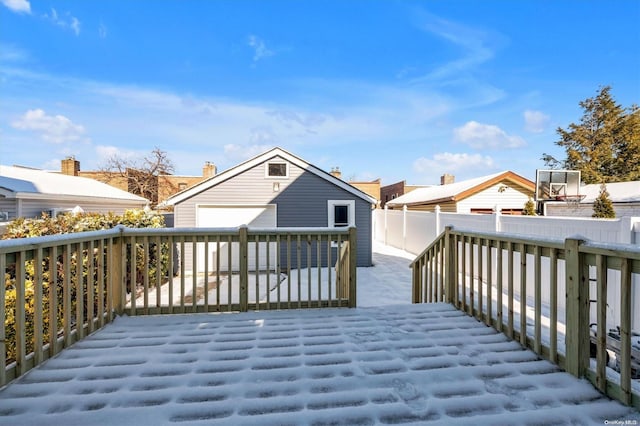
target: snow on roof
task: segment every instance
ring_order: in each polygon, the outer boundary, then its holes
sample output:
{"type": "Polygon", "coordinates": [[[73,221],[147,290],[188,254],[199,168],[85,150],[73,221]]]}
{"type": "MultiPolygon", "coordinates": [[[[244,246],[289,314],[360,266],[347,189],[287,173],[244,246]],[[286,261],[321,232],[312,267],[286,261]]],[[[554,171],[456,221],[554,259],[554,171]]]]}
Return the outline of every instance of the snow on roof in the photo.
{"type": "Polygon", "coordinates": [[[378,200],[340,179],[318,168],[298,157],[281,148],[277,147],[251,158],[242,163],[220,173],[168,198],[164,203],[166,205],[174,205],[223,182],[277,156],[285,159],[291,163],[330,182],[352,194],[369,202],[372,204],[376,204],[378,200]]]}
{"type": "Polygon", "coordinates": [[[14,198],[40,198],[44,196],[67,197],[75,197],[114,200],[147,203],[148,200],[93,179],[66,175],[59,173],[21,167],[4,166],[0,165],[0,188],[13,194],[14,198]]]}
{"type": "MultiPolygon", "coordinates": [[[[612,202],[618,203],[633,202],[640,202],[640,181],[632,181],[628,182],[606,183],[606,189],[612,202]]],[[[581,195],[585,195],[585,198],[580,202],[585,203],[593,203],[600,193],[601,184],[590,184],[579,187],[581,195]]]]}
{"type": "MultiPolygon", "coordinates": [[[[523,181],[527,180],[509,171],[503,171],[498,173],[449,184],[418,188],[391,201],[386,203],[392,206],[397,206],[408,205],[418,203],[422,203],[433,202],[439,200],[450,199],[458,195],[494,179],[498,178],[503,175],[506,177],[515,177],[523,181]]],[[[531,181],[532,189],[534,184],[531,181]]]]}

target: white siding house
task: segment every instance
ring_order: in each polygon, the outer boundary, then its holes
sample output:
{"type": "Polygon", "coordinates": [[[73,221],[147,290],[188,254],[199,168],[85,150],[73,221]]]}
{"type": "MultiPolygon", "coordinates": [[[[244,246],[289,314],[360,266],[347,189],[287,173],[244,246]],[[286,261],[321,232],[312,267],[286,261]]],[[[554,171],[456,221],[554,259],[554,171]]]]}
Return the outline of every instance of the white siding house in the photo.
{"type": "Polygon", "coordinates": [[[149,204],[148,200],[92,179],[66,175],[58,173],[22,167],[0,166],[0,222],[5,222],[21,217],[29,218],[40,217],[43,212],[53,215],[60,212],[69,211],[78,206],[85,212],[110,213],[122,214],[126,209],[142,208],[149,204]]]}
{"type": "Polygon", "coordinates": [[[408,210],[434,211],[436,206],[440,206],[441,212],[458,213],[490,213],[498,207],[504,214],[521,214],[525,204],[534,195],[535,183],[510,171],[505,171],[499,173],[458,182],[436,186],[419,188],[388,202],[387,206],[392,209],[402,209],[405,205],[408,210]]]}

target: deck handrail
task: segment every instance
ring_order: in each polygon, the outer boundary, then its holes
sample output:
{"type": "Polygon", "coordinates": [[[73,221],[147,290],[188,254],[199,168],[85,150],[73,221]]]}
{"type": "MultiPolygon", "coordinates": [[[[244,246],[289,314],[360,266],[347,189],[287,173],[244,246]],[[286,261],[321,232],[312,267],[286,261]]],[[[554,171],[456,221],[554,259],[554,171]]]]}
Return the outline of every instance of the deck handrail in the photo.
{"type": "Polygon", "coordinates": [[[5,313],[5,324],[0,329],[0,386],[24,374],[29,370],[112,321],[116,315],[137,315],[305,308],[356,307],[355,228],[250,228],[246,226],[235,228],[128,228],[120,225],[112,229],[41,237],[0,240],[0,275],[5,282],[0,287],[0,310],[5,313]],[[340,263],[340,252],[350,260],[340,263]],[[338,293],[337,282],[344,284],[338,293]]]}
{"type": "Polygon", "coordinates": [[[412,262],[412,298],[414,303],[446,302],[490,325],[577,377],[586,377],[602,392],[628,405],[640,408],[640,383],[632,386],[631,376],[640,377],[640,352],[632,348],[632,282],[640,283],[640,249],[637,245],[609,244],[587,241],[578,236],[560,240],[459,229],[450,226],[412,262]],[[619,292],[619,312],[609,316],[607,298],[614,289],[619,292]],[[614,353],[620,374],[612,374],[613,370],[607,366],[610,353],[614,353]],[[607,323],[619,325],[619,332],[612,338],[607,323]]]}

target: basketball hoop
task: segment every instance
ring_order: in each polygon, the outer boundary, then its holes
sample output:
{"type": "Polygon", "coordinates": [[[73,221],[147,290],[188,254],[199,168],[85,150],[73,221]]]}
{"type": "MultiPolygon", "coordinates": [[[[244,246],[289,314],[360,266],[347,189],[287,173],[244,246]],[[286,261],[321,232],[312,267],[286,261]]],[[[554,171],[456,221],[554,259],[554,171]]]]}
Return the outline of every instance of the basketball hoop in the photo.
{"type": "Polygon", "coordinates": [[[583,195],[578,194],[574,195],[558,195],[555,200],[561,201],[565,201],[569,207],[573,209],[577,209],[580,203],[585,197],[587,195],[583,195]]]}

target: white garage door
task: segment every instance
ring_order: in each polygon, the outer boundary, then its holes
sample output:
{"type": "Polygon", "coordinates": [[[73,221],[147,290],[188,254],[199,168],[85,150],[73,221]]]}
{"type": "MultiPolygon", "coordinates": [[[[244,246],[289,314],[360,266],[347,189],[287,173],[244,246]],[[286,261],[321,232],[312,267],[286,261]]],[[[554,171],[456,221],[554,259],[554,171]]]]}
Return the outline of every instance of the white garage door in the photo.
{"type": "MultiPolygon", "coordinates": [[[[276,205],[253,205],[231,206],[226,205],[222,206],[198,206],[196,221],[198,227],[224,228],[245,225],[252,227],[268,228],[277,226],[277,220],[276,205]]],[[[220,266],[216,265],[216,244],[210,244],[207,255],[209,264],[211,269],[224,271],[228,270],[228,256],[229,252],[227,244],[220,244],[220,266]]],[[[267,269],[266,243],[260,243],[258,259],[256,259],[255,243],[250,243],[248,249],[249,270],[267,269]]],[[[239,270],[239,247],[237,243],[232,243],[232,257],[231,266],[233,271],[239,270]]],[[[204,272],[204,244],[199,244],[198,253],[198,272],[204,272]]],[[[269,246],[269,265],[272,269],[275,265],[276,253],[275,242],[269,246]]]]}

